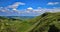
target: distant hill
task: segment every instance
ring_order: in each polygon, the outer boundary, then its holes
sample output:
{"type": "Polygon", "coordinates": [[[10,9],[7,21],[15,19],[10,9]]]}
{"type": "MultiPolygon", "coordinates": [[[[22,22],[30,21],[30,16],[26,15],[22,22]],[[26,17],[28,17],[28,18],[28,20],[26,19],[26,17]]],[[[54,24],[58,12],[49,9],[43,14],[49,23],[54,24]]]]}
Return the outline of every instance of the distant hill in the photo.
{"type": "Polygon", "coordinates": [[[5,16],[8,18],[12,18],[17,19],[26,20],[34,18],[36,16],[5,16]]]}

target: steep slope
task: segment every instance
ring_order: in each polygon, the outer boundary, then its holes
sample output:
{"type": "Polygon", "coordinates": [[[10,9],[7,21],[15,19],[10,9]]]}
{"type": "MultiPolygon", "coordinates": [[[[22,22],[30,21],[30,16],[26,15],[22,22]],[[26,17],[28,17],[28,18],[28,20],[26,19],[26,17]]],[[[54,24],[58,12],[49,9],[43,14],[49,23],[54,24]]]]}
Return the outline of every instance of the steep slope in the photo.
{"type": "Polygon", "coordinates": [[[33,27],[30,32],[60,32],[60,12],[57,12],[57,13],[45,13],[41,15],[40,17],[38,16],[38,18],[35,19],[35,21],[33,21],[36,24],[35,27],[33,27]],[[53,28],[51,29],[51,28],[53,28]],[[56,29],[54,30],[54,29],[56,29]],[[39,19],[39,20],[38,19],[39,19]],[[37,24],[36,23],[37,23],[37,24]],[[52,27],[51,26],[52,26],[52,27]],[[54,28],[55,27],[55,28],[54,28]],[[53,30],[52,30],[53,29],[53,30]],[[57,30],[57,31],[56,31],[57,30]]]}

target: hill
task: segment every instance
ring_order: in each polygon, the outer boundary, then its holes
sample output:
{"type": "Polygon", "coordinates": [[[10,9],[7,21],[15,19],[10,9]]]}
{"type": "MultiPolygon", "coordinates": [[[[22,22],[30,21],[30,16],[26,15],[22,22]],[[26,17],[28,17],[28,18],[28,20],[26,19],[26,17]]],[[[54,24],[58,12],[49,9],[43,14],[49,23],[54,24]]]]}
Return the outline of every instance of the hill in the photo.
{"type": "Polygon", "coordinates": [[[20,19],[10,18],[6,17],[2,16],[4,17],[0,16],[0,32],[60,32],[60,12],[53,13],[47,12],[39,16],[36,16],[35,18],[25,21],[24,21],[20,19]]]}
{"type": "Polygon", "coordinates": [[[33,30],[32,28],[30,32],[60,32],[60,12],[54,13],[47,12],[43,14],[34,19],[33,20],[32,22],[36,24],[33,28],[33,30]]]}
{"type": "Polygon", "coordinates": [[[28,29],[31,25],[31,24],[26,21],[18,19],[6,17],[4,16],[0,16],[0,32],[23,32],[28,29]]]}
{"type": "Polygon", "coordinates": [[[24,20],[28,20],[34,18],[36,16],[4,16],[4,17],[16,19],[24,20]]]}

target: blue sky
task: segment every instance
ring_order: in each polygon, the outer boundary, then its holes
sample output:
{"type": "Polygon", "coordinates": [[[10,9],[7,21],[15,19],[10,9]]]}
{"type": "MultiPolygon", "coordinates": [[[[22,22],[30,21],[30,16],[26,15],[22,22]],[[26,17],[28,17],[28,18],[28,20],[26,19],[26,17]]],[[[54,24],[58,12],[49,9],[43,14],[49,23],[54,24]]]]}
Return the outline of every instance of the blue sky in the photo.
{"type": "Polygon", "coordinates": [[[4,15],[5,17],[6,15],[11,15],[12,14],[12,17],[13,15],[19,15],[19,16],[36,16],[36,15],[40,15],[42,13],[47,11],[44,11],[44,10],[49,10],[50,11],[50,10],[55,10],[57,8],[59,10],[60,9],[60,0],[0,0],[0,15],[4,15]],[[11,11],[14,11],[13,13],[11,13],[11,11]],[[21,14],[18,14],[18,13],[21,13],[21,14]],[[36,9],[37,11],[35,11],[36,9]],[[28,14],[27,12],[29,12],[28,14]],[[4,10],[5,10],[5,13],[4,10]],[[26,12],[26,11],[28,11],[26,12]],[[8,10],[8,11],[7,10],[8,10]],[[43,11],[42,10],[43,10],[43,11]],[[3,11],[3,12],[2,12],[3,11]],[[6,11],[7,11],[7,12],[6,11]],[[34,11],[34,12],[33,12],[34,11]],[[39,12],[40,11],[40,12],[39,12]],[[22,13],[21,12],[22,12],[22,13]]]}

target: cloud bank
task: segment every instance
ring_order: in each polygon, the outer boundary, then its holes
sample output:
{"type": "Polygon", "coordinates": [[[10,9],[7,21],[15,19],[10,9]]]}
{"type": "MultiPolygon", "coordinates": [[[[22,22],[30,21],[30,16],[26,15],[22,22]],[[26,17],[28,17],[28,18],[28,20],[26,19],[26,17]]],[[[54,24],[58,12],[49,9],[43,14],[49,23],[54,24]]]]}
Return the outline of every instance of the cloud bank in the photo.
{"type": "Polygon", "coordinates": [[[8,6],[10,8],[16,8],[20,5],[24,5],[26,4],[21,2],[17,2],[13,4],[8,6]]]}
{"type": "MultiPolygon", "coordinates": [[[[32,7],[29,7],[24,10],[20,11],[22,10],[17,10],[18,6],[23,5],[27,5],[25,3],[21,2],[17,2],[11,5],[6,6],[8,7],[0,7],[0,17],[2,12],[3,15],[1,16],[5,15],[3,16],[37,16],[42,14],[46,12],[52,12],[52,13],[56,12],[60,12],[60,8],[54,8],[50,9],[38,7],[37,9],[33,9],[32,7]]],[[[56,5],[60,3],[57,2],[49,2],[48,5],[56,5]]]]}
{"type": "Polygon", "coordinates": [[[56,5],[60,3],[58,2],[48,2],[47,6],[48,5],[56,5]]]}

